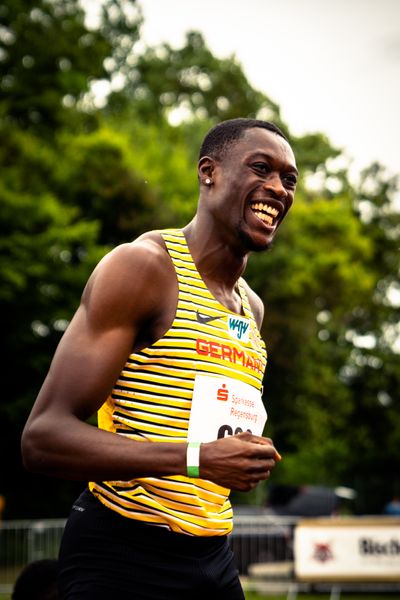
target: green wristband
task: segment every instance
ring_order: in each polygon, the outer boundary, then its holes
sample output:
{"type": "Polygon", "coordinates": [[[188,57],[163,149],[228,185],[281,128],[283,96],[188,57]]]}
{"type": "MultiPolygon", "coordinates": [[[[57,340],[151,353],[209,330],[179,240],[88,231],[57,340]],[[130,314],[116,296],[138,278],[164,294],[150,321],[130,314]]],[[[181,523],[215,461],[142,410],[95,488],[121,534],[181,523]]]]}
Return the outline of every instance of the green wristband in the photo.
{"type": "Polygon", "coordinates": [[[189,442],[187,448],[186,465],[187,472],[187,476],[191,478],[200,478],[200,450],[201,442],[189,442]]]}
{"type": "Polygon", "coordinates": [[[187,477],[192,478],[199,478],[200,476],[200,472],[199,467],[195,466],[187,466],[187,477]]]}

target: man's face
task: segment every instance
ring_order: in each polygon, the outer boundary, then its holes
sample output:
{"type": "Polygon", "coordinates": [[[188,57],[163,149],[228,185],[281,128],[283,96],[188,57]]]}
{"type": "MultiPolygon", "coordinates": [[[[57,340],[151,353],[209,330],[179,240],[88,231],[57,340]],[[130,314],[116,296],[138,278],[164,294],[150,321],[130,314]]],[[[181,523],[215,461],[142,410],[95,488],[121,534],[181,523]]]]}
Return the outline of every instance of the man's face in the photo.
{"type": "Polygon", "coordinates": [[[246,130],[243,137],[229,147],[224,158],[216,164],[213,176],[216,207],[214,214],[228,233],[227,228],[239,238],[244,250],[262,251],[270,246],[279,227],[293,203],[298,175],[293,151],[284,138],[268,130],[259,127],[246,130]]]}

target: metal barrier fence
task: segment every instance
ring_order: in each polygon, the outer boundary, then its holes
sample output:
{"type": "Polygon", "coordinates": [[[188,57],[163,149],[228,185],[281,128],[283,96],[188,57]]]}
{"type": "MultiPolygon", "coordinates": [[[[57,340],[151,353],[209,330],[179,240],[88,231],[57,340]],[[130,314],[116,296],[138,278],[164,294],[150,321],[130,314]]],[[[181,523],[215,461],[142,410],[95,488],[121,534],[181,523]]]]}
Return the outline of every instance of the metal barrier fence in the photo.
{"type": "Polygon", "coordinates": [[[247,575],[249,566],[258,563],[281,563],[293,561],[293,534],[298,518],[294,517],[288,517],[265,514],[251,515],[238,514],[234,518],[234,528],[230,538],[230,543],[235,555],[238,568],[241,575],[247,575]]]}
{"type": "MultiPolygon", "coordinates": [[[[0,526],[0,593],[10,593],[16,578],[24,566],[33,561],[45,558],[56,558],[66,519],[46,519],[44,520],[33,520],[3,521],[0,526]]],[[[291,518],[277,517],[266,515],[237,515],[234,521],[234,532],[230,537],[230,542],[236,556],[238,567],[241,574],[246,575],[250,564],[267,561],[271,562],[291,560],[292,556],[292,550],[293,528],[296,521],[291,518]]]]}
{"type": "Polygon", "coordinates": [[[32,561],[47,558],[57,558],[59,546],[66,519],[47,519],[45,520],[31,520],[3,521],[0,525],[0,593],[10,593],[16,579],[22,568],[32,561]]]}
{"type": "MultiPolygon", "coordinates": [[[[234,518],[234,529],[229,538],[241,576],[251,584],[252,588],[264,593],[270,593],[275,589],[276,593],[284,593],[293,600],[302,589],[306,591],[319,591],[317,586],[311,586],[307,584],[297,584],[294,579],[293,566],[293,550],[294,532],[299,518],[278,516],[266,514],[236,514],[234,518]]],[[[17,576],[26,565],[33,561],[45,558],[57,558],[60,543],[66,519],[42,519],[44,520],[3,521],[0,525],[0,594],[10,594],[17,576]]],[[[326,588],[330,590],[331,598],[340,598],[340,590],[346,587],[352,591],[378,591],[384,593],[390,591],[400,591],[400,580],[396,582],[377,584],[357,584],[334,586],[326,584],[326,588]]]]}

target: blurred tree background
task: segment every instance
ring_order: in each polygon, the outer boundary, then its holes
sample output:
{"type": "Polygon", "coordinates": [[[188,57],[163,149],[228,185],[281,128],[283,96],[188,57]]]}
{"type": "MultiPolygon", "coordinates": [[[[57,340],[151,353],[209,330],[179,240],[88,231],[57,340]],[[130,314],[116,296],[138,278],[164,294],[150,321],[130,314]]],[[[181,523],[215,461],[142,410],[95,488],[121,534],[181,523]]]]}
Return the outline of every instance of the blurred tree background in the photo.
{"type": "Polygon", "coordinates": [[[200,142],[207,129],[220,120],[240,116],[265,118],[278,124],[287,133],[296,153],[302,176],[295,207],[279,233],[279,242],[269,253],[252,257],[245,277],[267,304],[263,333],[269,349],[269,362],[265,384],[265,399],[269,416],[266,433],[272,437],[285,458],[273,474],[274,483],[293,484],[347,485],[357,490],[354,512],[378,512],[399,486],[400,461],[399,264],[400,215],[393,202],[399,190],[397,179],[388,177],[383,166],[374,163],[361,174],[358,184],[352,183],[340,153],[321,132],[295,138],[280,115],[279,107],[266,95],[252,88],[235,56],[222,59],[213,55],[199,32],[188,32],[184,46],[145,48],[140,40],[141,5],[133,0],[102,0],[90,21],[79,0],[8,0],[0,6],[0,246],[2,358],[3,372],[0,449],[3,462],[0,491],[6,498],[5,518],[64,516],[83,484],[48,479],[26,473],[20,462],[19,437],[59,340],[77,306],[87,278],[97,261],[116,244],[130,240],[148,229],[185,225],[195,211],[197,196],[196,156],[200,142]]]}

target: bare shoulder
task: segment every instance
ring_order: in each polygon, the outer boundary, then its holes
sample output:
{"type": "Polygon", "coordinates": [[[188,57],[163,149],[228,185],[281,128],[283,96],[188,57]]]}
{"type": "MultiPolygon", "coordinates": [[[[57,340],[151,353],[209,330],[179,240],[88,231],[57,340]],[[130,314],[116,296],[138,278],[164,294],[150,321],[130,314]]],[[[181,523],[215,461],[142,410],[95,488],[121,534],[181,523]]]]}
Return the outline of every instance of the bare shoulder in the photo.
{"type": "Polygon", "coordinates": [[[243,278],[242,282],[246,291],[252,311],[258,327],[260,330],[263,321],[264,315],[264,305],[261,299],[258,295],[248,284],[243,278]]]}
{"type": "Polygon", "coordinates": [[[161,236],[158,232],[149,232],[129,243],[122,244],[116,247],[103,257],[93,272],[92,279],[104,277],[108,279],[115,280],[119,279],[124,285],[129,287],[132,284],[137,284],[142,279],[153,279],[156,274],[163,276],[171,263],[170,259],[163,240],[161,236]],[[140,276],[139,281],[136,276],[140,276]]]}
{"type": "Polygon", "coordinates": [[[132,242],[122,244],[116,247],[107,254],[99,263],[95,271],[130,268],[136,265],[143,265],[143,261],[148,266],[155,268],[160,265],[160,261],[164,266],[168,261],[168,254],[162,237],[158,232],[152,231],[144,234],[132,242]]]}
{"type": "Polygon", "coordinates": [[[146,312],[151,311],[152,307],[159,304],[161,290],[166,291],[169,285],[173,286],[175,278],[173,267],[161,235],[157,232],[148,232],[132,242],[119,245],[103,257],[93,272],[84,291],[83,298],[83,303],[94,308],[109,310],[115,309],[116,304],[125,306],[128,311],[134,307],[136,311],[140,306],[146,307],[146,312]]]}

